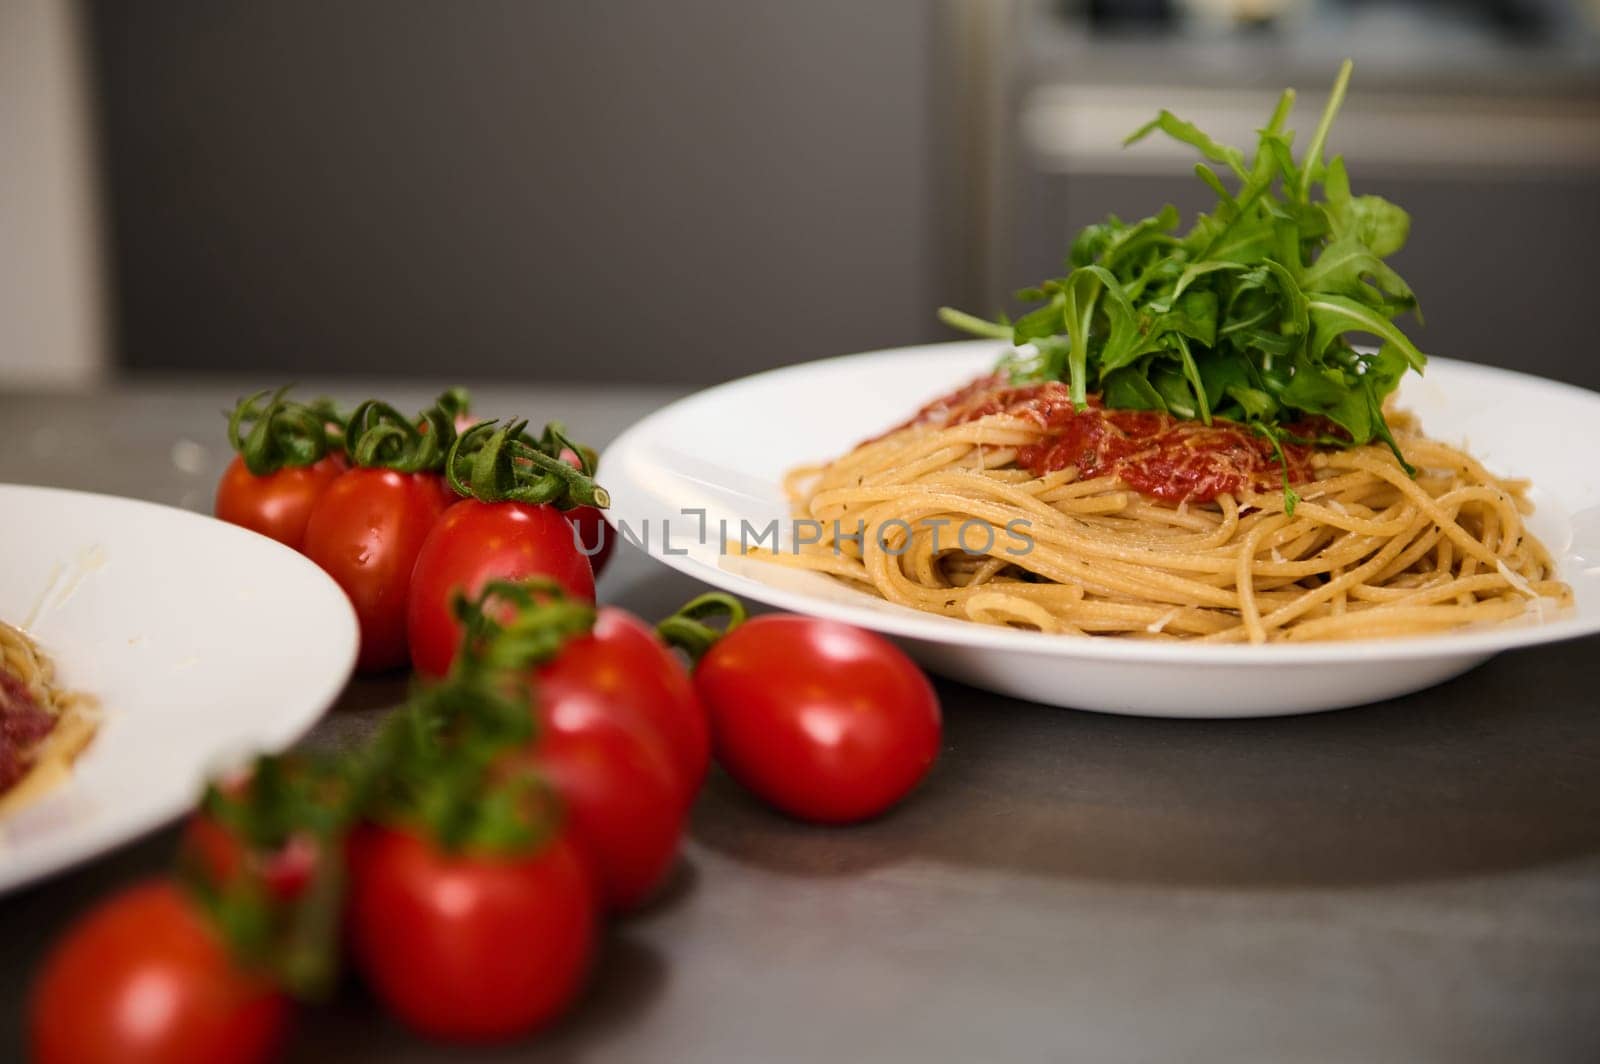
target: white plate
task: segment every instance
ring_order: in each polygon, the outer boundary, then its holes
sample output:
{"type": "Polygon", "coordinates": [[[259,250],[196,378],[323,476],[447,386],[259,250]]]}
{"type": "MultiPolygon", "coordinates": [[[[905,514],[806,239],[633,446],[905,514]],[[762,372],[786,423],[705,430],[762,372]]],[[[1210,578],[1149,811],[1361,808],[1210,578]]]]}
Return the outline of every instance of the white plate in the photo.
{"type": "Polygon", "coordinates": [[[96,696],[104,717],[98,733],[78,760],[70,780],[0,821],[0,891],[28,882],[156,827],[193,804],[209,771],[258,750],[279,750],[300,737],[337,697],[353,669],[358,637],[353,611],[340,589],[314,564],[268,538],[200,515],[139,501],[44,488],[0,485],[0,618],[27,628],[53,658],[64,685],[96,696]]]}
{"type": "Polygon", "coordinates": [[[788,517],[779,478],[791,466],[831,458],[910,416],[919,405],[991,367],[999,351],[993,342],[979,341],[898,349],[819,361],[747,377],[688,397],[639,422],[614,442],[602,460],[614,521],[659,560],[717,587],[783,608],[843,620],[894,636],[931,670],[986,689],[1050,704],[1129,714],[1208,717],[1280,715],[1362,704],[1421,689],[1463,672],[1505,649],[1600,632],[1600,476],[1592,465],[1600,449],[1600,395],[1542,379],[1444,359],[1431,360],[1426,378],[1408,378],[1400,397],[1435,438],[1464,444],[1495,472],[1534,479],[1532,528],[1556,555],[1561,574],[1576,590],[1577,607],[1538,624],[1514,624],[1439,636],[1367,642],[1260,646],[1211,646],[1063,637],[937,617],[889,604],[823,576],[723,554],[721,521],[737,542],[742,520],[757,529],[788,517]],[[706,534],[701,536],[699,510],[706,511],[706,534]]]}

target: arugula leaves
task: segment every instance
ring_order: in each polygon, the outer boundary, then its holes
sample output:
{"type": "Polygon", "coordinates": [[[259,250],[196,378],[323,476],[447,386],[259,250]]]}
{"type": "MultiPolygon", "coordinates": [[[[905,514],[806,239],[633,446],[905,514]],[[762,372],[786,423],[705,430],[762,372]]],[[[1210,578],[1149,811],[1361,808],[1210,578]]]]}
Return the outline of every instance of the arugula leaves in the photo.
{"type": "Polygon", "coordinates": [[[1294,106],[1294,90],[1284,91],[1251,158],[1166,111],[1127,138],[1128,145],[1157,132],[1194,147],[1204,158],[1194,172],[1219,197],[1215,210],[1198,216],[1185,234],[1174,206],[1131,224],[1114,216],[1084,229],[1070,245],[1067,274],[1018,293],[1020,301],[1038,304],[1015,321],[988,321],[944,307],[939,315],[948,325],[977,335],[1008,340],[1022,350],[1001,360],[1014,382],[1065,380],[1078,405],[1096,390],[1110,407],[1158,410],[1209,424],[1214,416],[1248,423],[1275,443],[1300,440],[1291,427],[1309,416],[1325,417],[1349,436],[1323,434],[1315,443],[1355,446],[1381,439],[1405,464],[1382,413],[1382,403],[1409,368],[1421,373],[1427,358],[1394,322],[1409,311],[1421,321],[1414,292],[1384,260],[1403,246],[1411,224],[1405,210],[1375,195],[1353,196],[1343,158],[1322,159],[1328,133],[1346,92],[1353,64],[1345,61],[1303,158],[1293,157],[1294,133],[1283,128],[1294,106]],[[1381,340],[1377,353],[1357,352],[1351,337],[1381,340]],[[1210,163],[1222,169],[1238,188],[1232,190],[1210,163]]]}

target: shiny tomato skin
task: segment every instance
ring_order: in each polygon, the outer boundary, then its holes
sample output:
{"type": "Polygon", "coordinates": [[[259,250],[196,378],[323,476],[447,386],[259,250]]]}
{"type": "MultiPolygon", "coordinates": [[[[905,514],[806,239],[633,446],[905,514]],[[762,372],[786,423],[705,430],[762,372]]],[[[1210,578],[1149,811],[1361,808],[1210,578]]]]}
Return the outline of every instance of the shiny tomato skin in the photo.
{"type": "MultiPolygon", "coordinates": [[[[583,551],[587,552],[596,581],[600,577],[615,547],[616,533],[606,520],[602,510],[593,506],[577,506],[563,512],[572,525],[583,551]]],[[[568,447],[560,452],[560,458],[575,468],[582,469],[582,458],[568,447]]]]}
{"type": "Polygon", "coordinates": [[[666,751],[656,741],[592,705],[570,703],[542,709],[544,726],[530,757],[553,787],[566,812],[568,832],[587,859],[599,901],[613,912],[635,909],[650,899],[668,876],[675,862],[686,813],[680,778],[666,751]]]}
{"type": "Polygon", "coordinates": [[[355,963],[376,995],[395,1016],[421,1034],[452,1041],[493,1041],[531,1033],[561,1015],[581,991],[595,948],[596,915],[590,876],[576,847],[561,835],[529,854],[518,856],[448,854],[410,832],[376,826],[359,829],[350,840],[350,888],[346,906],[355,963]]]}
{"type": "Polygon", "coordinates": [[[253,475],[245,465],[242,456],[236,455],[226,468],[217,488],[214,511],[216,517],[267,536],[295,550],[302,549],[307,521],[315,503],[328,486],[347,469],[343,455],[331,454],[309,466],[290,467],[262,476],[253,475]]]}
{"type": "Polygon", "coordinates": [[[407,628],[413,664],[418,671],[431,676],[444,675],[454,659],[462,633],[451,606],[456,591],[475,596],[486,582],[497,579],[515,580],[533,576],[548,576],[572,595],[592,602],[595,594],[593,574],[588,559],[576,548],[570,527],[555,507],[508,502],[488,503],[468,498],[456,503],[432,530],[419,552],[413,576],[407,628]]]}
{"type": "Polygon", "coordinates": [[[878,635],[840,623],[792,615],[765,615],[745,622],[712,646],[696,667],[695,684],[709,715],[717,760],[740,783],[777,808],[800,819],[822,823],[848,823],[876,816],[894,805],[918,783],[938,756],[942,729],[938,699],[926,676],[902,651],[878,635]]]}
{"type": "Polygon", "coordinates": [[[431,473],[405,474],[383,469],[354,468],[336,480],[316,503],[307,525],[304,553],[331,575],[347,593],[357,614],[361,639],[358,668],[369,673],[402,666],[407,662],[407,608],[413,568],[425,540],[453,498],[441,477],[431,473]]]}
{"type": "Polygon", "coordinates": [[[597,581],[615,549],[616,534],[600,509],[592,506],[578,506],[564,512],[564,516],[572,526],[582,551],[592,552],[587,555],[597,581]]]}
{"type": "Polygon", "coordinates": [[[591,634],[568,641],[557,658],[538,669],[534,683],[542,704],[553,713],[569,712],[578,720],[578,709],[585,708],[631,722],[634,729],[652,732],[664,746],[679,775],[685,802],[690,803],[702,784],[709,765],[711,742],[707,717],[685,668],[648,625],[624,610],[601,607],[591,634]]]}
{"type": "Polygon", "coordinates": [[[228,956],[221,939],[174,883],[157,882],[131,888],[107,901],[76,923],[46,960],[34,986],[30,1007],[31,1050],[36,1064],[158,1064],[207,1061],[256,1062],[271,1059],[281,1042],[289,1017],[289,1002],[265,980],[241,972],[228,956]]]}

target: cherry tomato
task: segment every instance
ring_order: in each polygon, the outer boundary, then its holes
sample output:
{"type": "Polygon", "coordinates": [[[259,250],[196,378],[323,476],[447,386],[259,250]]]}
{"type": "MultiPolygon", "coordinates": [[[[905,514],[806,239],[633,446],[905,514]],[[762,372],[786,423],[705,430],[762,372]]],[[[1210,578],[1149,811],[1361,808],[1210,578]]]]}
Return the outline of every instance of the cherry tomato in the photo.
{"type": "Polygon", "coordinates": [[[342,454],[331,454],[310,465],[286,467],[264,476],[256,476],[247,469],[242,456],[236,455],[225,470],[217,489],[214,511],[216,517],[267,536],[296,550],[302,549],[308,519],[314,504],[328,486],[346,470],[347,464],[342,454]]]}
{"type": "Polygon", "coordinates": [[[588,557],[597,581],[615,548],[616,534],[600,509],[592,506],[578,506],[564,512],[564,516],[571,526],[577,542],[581,544],[581,552],[589,552],[588,557]]]}
{"type": "Polygon", "coordinates": [[[686,804],[698,790],[708,769],[711,741],[706,715],[683,666],[649,626],[624,610],[608,607],[599,610],[591,634],[568,641],[558,656],[538,669],[535,685],[542,707],[556,718],[584,719],[581,710],[633,722],[633,729],[652,732],[663,745],[677,771],[686,804]]]}
{"type": "Polygon", "coordinates": [[[441,477],[431,473],[405,474],[378,468],[352,469],[333,483],[314,506],[307,525],[303,552],[332,576],[350,598],[358,618],[361,640],[358,667],[367,672],[402,666],[407,660],[406,620],[413,567],[423,543],[452,498],[441,477]]]}
{"type": "Polygon", "coordinates": [[[592,704],[575,702],[542,707],[543,727],[530,757],[552,784],[566,811],[569,832],[590,863],[599,899],[611,910],[628,910],[643,904],[667,878],[676,857],[686,811],[681,780],[666,751],[657,742],[592,704]]]}
{"type": "Polygon", "coordinates": [[[462,1040],[492,1040],[529,1033],[559,1016],[580,992],[594,951],[596,917],[590,877],[575,847],[562,835],[529,854],[517,856],[448,854],[412,833],[385,827],[367,827],[351,836],[348,908],[352,948],[358,966],[377,996],[403,1022],[427,1036],[462,1040]]]}
{"type": "Polygon", "coordinates": [[[708,712],[717,759],[737,781],[779,809],[801,819],[825,823],[847,823],[875,816],[898,802],[924,776],[939,752],[942,720],[936,694],[925,675],[902,651],[878,635],[840,623],[795,615],[765,615],[743,623],[714,643],[695,668],[695,685],[708,712]]]}
{"type": "Polygon", "coordinates": [[[78,922],[46,960],[32,994],[30,1018],[33,1057],[40,1064],[79,1064],[196,1061],[256,1062],[270,1058],[280,1043],[288,1016],[288,1002],[266,981],[241,971],[229,957],[223,943],[191,901],[172,883],[160,882],[136,887],[112,898],[78,922]]]}
{"type": "MultiPolygon", "coordinates": [[[[571,525],[583,552],[587,552],[596,581],[598,580],[615,547],[616,533],[606,520],[602,510],[593,506],[577,506],[563,512],[571,525]]],[[[564,448],[559,455],[562,460],[575,468],[582,469],[582,458],[570,448],[564,448]]]]}
{"type": "Polygon", "coordinates": [[[183,853],[194,860],[212,884],[222,886],[238,880],[251,870],[259,871],[262,881],[275,899],[290,901],[300,896],[312,880],[318,861],[318,844],[310,834],[297,834],[289,837],[281,848],[265,853],[250,848],[229,828],[207,812],[195,812],[185,825],[180,844],[183,853]]]}
{"type": "Polygon", "coordinates": [[[592,601],[595,593],[592,567],[574,543],[571,529],[555,507],[508,502],[487,503],[471,498],[455,503],[433,529],[418,554],[411,581],[408,626],[411,655],[415,669],[427,675],[441,676],[450,668],[461,638],[461,630],[451,606],[457,591],[473,596],[490,580],[547,576],[576,597],[592,601]]]}

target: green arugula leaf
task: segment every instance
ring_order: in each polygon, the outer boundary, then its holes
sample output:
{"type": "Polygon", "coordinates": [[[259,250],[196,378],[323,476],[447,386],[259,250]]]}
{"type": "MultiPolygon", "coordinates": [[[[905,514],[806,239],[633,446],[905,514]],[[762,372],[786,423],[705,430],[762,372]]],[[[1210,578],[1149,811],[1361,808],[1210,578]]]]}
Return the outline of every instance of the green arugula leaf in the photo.
{"type": "Polygon", "coordinates": [[[1169,412],[1165,401],[1149,381],[1148,370],[1142,367],[1127,367],[1106,375],[1103,379],[1103,397],[1108,406],[1121,409],[1150,410],[1169,412]]]}
{"type": "Polygon", "coordinates": [[[1202,415],[1202,409],[1197,403],[1196,396],[1183,372],[1164,364],[1157,364],[1149,373],[1151,386],[1162,398],[1167,411],[1178,417],[1186,419],[1197,419],[1202,415]]]}
{"type": "Polygon", "coordinates": [[[1057,293],[1045,305],[1030,312],[1017,320],[1013,328],[1012,342],[1019,346],[1026,344],[1038,338],[1052,336],[1060,333],[1064,325],[1063,310],[1065,301],[1062,295],[1057,293]]]}
{"type": "Polygon", "coordinates": [[[1123,146],[1131,146],[1157,130],[1172,138],[1196,148],[1210,161],[1227,165],[1239,178],[1245,178],[1246,174],[1243,154],[1236,149],[1219,143],[1192,124],[1163,109],[1157,117],[1125,138],[1123,146]]]}
{"type": "Polygon", "coordinates": [[[1066,321],[1069,344],[1066,360],[1071,398],[1079,410],[1087,406],[1087,372],[1088,350],[1091,324],[1103,283],[1101,275],[1094,266],[1086,266],[1073,270],[1063,293],[1065,299],[1064,316],[1066,321]]]}
{"type": "Polygon", "coordinates": [[[1200,152],[1192,173],[1217,198],[1214,210],[1196,215],[1186,233],[1173,206],[1131,223],[1114,216],[1082,230],[1069,247],[1067,276],[1048,279],[1018,295],[1033,308],[1014,323],[988,321],[943,308],[940,319],[964,331],[1019,345],[1000,365],[1013,380],[1064,380],[1080,407],[1095,388],[1109,407],[1164,411],[1180,418],[1243,420],[1269,436],[1281,455],[1282,440],[1340,446],[1382,440],[1399,453],[1381,408],[1407,370],[1423,371],[1427,358],[1395,321],[1407,313],[1419,317],[1414,291],[1385,260],[1402,248],[1410,232],[1407,212],[1379,196],[1353,194],[1344,158],[1323,156],[1347,90],[1352,66],[1345,62],[1309,140],[1297,159],[1289,122],[1295,99],[1292,89],[1282,93],[1249,158],[1166,110],[1132,134],[1127,145],[1159,132],[1200,152]],[[1313,429],[1311,442],[1296,437],[1309,416],[1327,418],[1338,431],[1313,429]],[[1378,338],[1379,351],[1359,352],[1354,345],[1365,338],[1378,338]]]}
{"type": "Polygon", "coordinates": [[[991,322],[986,320],[950,307],[941,307],[938,312],[939,319],[945,324],[977,336],[994,339],[1010,339],[1013,331],[1012,326],[1005,322],[991,322]]]}
{"type": "Polygon", "coordinates": [[[1258,432],[1266,436],[1272,444],[1282,471],[1282,490],[1286,515],[1292,517],[1300,500],[1298,493],[1293,488],[1288,477],[1288,462],[1282,447],[1282,431],[1261,423],[1255,423],[1252,427],[1258,432]]]}
{"type": "Polygon", "coordinates": [[[1426,364],[1426,356],[1389,320],[1372,308],[1341,296],[1330,294],[1319,294],[1309,299],[1307,303],[1312,325],[1312,350],[1320,354],[1334,339],[1351,332],[1371,334],[1398,348],[1405,356],[1411,367],[1421,374],[1426,364]]]}
{"type": "Polygon", "coordinates": [[[1415,296],[1404,280],[1353,233],[1347,233],[1325,248],[1314,262],[1301,276],[1301,283],[1305,288],[1325,293],[1341,295],[1375,308],[1394,306],[1410,309],[1415,306],[1415,296]]]}
{"type": "Polygon", "coordinates": [[[1246,421],[1269,421],[1278,408],[1278,403],[1272,396],[1263,391],[1243,385],[1229,385],[1226,390],[1227,396],[1239,404],[1246,421]]]}

